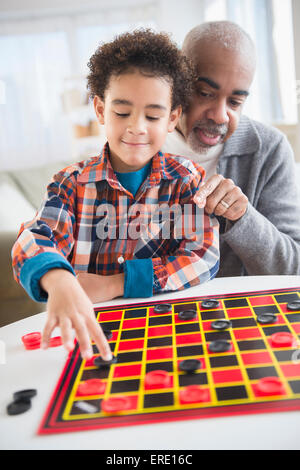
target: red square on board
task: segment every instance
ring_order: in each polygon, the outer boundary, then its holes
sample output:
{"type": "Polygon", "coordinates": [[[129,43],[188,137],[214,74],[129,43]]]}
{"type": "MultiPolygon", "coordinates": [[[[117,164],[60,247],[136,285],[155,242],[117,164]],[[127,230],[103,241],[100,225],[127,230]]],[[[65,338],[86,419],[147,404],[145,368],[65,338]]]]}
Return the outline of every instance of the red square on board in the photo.
{"type": "Polygon", "coordinates": [[[132,364],[128,365],[125,365],[115,366],[114,371],[113,378],[137,376],[140,375],[142,365],[140,364],[132,364]]]}
{"type": "Polygon", "coordinates": [[[140,318],[136,319],[127,319],[123,321],[122,325],[122,329],[129,329],[140,328],[145,327],[146,323],[146,318],[140,318]]]}
{"type": "Polygon", "coordinates": [[[293,324],[291,325],[294,330],[297,334],[300,334],[300,324],[293,324]]]}
{"type": "Polygon", "coordinates": [[[213,371],[212,373],[213,379],[215,383],[235,382],[239,382],[243,381],[242,373],[241,373],[240,369],[228,369],[230,370],[225,370],[213,371]]]}
{"type": "Polygon", "coordinates": [[[171,359],[173,356],[173,348],[157,348],[155,349],[149,349],[147,352],[147,360],[152,360],[167,359],[171,359]]]}
{"type": "MultiPolygon", "coordinates": [[[[280,365],[281,369],[285,376],[290,378],[292,377],[299,378],[300,380],[300,361],[299,363],[291,364],[284,364],[280,365]]],[[[298,361],[300,357],[300,352],[297,357],[298,357],[298,361]]]]}
{"type": "Polygon", "coordinates": [[[251,317],[254,315],[249,307],[242,307],[240,308],[234,308],[228,309],[226,310],[228,317],[229,318],[231,319],[243,317],[251,317]]]}
{"type": "Polygon", "coordinates": [[[237,330],[235,328],[233,331],[234,335],[237,340],[244,339],[257,338],[261,337],[261,334],[259,329],[257,328],[245,328],[237,330]]]}
{"type": "Polygon", "coordinates": [[[245,365],[265,364],[272,363],[271,355],[267,352],[257,352],[253,353],[241,354],[242,359],[245,365]]]}
{"type": "Polygon", "coordinates": [[[149,327],[148,330],[148,336],[149,338],[161,336],[168,336],[172,335],[172,325],[167,325],[165,326],[149,327]]]}
{"type": "Polygon", "coordinates": [[[273,305],[274,305],[274,300],[272,296],[270,296],[266,295],[268,296],[263,296],[251,297],[248,299],[250,304],[253,306],[273,305]]]}
{"type": "Polygon", "coordinates": [[[121,341],[119,342],[118,351],[127,351],[139,349],[143,349],[144,345],[144,339],[140,339],[136,340],[131,340],[121,341]]]}
{"type": "Polygon", "coordinates": [[[201,339],[201,334],[199,333],[196,333],[192,334],[178,335],[176,338],[176,343],[177,345],[190,344],[195,344],[195,343],[199,344],[202,342],[201,339]]]}
{"type": "Polygon", "coordinates": [[[98,321],[107,321],[120,320],[122,317],[123,311],[117,311],[113,312],[104,312],[100,313],[100,315],[98,319],[98,321]]]}

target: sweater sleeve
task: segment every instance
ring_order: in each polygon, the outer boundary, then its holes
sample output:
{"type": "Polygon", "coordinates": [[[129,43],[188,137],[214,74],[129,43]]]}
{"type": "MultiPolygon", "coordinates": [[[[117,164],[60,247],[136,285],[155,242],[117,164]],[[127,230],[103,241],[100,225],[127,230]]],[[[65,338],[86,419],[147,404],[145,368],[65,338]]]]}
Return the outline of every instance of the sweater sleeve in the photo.
{"type": "Polygon", "coordinates": [[[294,160],[292,151],[286,139],[282,137],[275,149],[268,157],[259,177],[262,178],[261,191],[253,205],[249,201],[247,211],[243,217],[233,224],[227,222],[225,233],[221,236],[222,241],[226,242],[240,259],[249,275],[300,275],[300,208],[299,195],[296,182],[294,160]]]}

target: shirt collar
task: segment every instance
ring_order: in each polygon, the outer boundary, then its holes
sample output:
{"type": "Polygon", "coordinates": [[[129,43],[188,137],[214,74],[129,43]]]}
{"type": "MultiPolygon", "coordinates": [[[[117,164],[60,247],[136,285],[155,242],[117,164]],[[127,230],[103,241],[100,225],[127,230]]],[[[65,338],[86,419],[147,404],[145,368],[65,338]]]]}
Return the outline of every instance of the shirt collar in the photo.
{"type": "MultiPolygon", "coordinates": [[[[109,157],[109,145],[108,141],[104,146],[100,155],[91,159],[89,159],[77,179],[78,183],[90,183],[105,180],[114,188],[118,189],[122,188],[111,165],[109,157]]],[[[152,164],[151,171],[149,175],[149,187],[158,185],[162,179],[170,180],[189,175],[190,171],[175,160],[171,164],[167,160],[168,155],[160,151],[152,158],[152,164]]]]}

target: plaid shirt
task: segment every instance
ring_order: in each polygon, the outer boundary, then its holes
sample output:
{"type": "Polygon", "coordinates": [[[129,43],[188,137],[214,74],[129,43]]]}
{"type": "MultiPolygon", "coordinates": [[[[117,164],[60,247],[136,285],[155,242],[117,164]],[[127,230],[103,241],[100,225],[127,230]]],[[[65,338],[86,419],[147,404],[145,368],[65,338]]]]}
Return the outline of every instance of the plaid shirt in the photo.
{"type": "Polygon", "coordinates": [[[151,172],[140,187],[135,197],[123,187],[116,177],[109,160],[109,148],[107,143],[103,149],[101,155],[69,166],[55,175],[49,185],[41,207],[33,220],[22,225],[12,252],[15,279],[20,282],[21,273],[27,261],[40,254],[47,253],[49,257],[59,255],[60,259],[71,265],[75,273],[86,272],[110,275],[125,271],[126,283],[126,263],[134,262],[137,267],[138,260],[151,259],[153,270],[153,293],[183,289],[209,280],[216,275],[219,264],[218,225],[214,216],[210,216],[198,208],[191,200],[204,176],[204,170],[198,165],[188,160],[159,152],[153,157],[151,172]],[[194,232],[186,236],[186,226],[194,232]]]}

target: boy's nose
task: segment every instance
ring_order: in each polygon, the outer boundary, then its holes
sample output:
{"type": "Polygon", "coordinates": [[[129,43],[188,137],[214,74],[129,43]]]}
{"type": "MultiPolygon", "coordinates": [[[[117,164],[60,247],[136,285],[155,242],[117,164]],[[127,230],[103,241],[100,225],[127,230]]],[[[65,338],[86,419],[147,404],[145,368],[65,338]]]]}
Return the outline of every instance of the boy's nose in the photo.
{"type": "Polygon", "coordinates": [[[136,119],[132,119],[128,125],[127,130],[129,133],[137,135],[144,134],[146,133],[146,125],[144,119],[140,118],[134,118],[136,119]]]}
{"type": "Polygon", "coordinates": [[[229,120],[229,117],[227,111],[227,107],[226,102],[222,100],[211,104],[211,107],[207,110],[206,115],[207,118],[212,120],[213,121],[217,124],[228,124],[229,120]]]}

